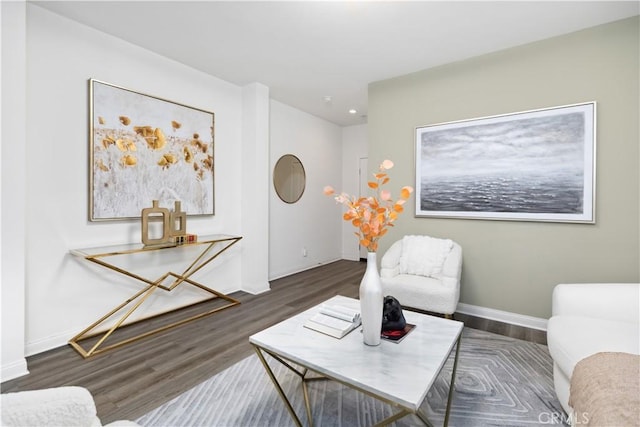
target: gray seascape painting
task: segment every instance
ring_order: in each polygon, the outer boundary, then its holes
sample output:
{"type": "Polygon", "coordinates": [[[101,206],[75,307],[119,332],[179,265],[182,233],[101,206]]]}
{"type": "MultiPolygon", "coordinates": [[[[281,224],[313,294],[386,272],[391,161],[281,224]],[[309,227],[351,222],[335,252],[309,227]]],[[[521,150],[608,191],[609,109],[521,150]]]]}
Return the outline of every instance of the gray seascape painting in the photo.
{"type": "Polygon", "coordinates": [[[585,159],[592,158],[593,118],[577,108],[565,108],[539,114],[517,114],[490,119],[419,128],[417,135],[418,176],[419,200],[416,214],[443,216],[491,217],[509,219],[566,220],[576,219],[591,220],[591,191],[592,167],[585,167],[585,159]]]}

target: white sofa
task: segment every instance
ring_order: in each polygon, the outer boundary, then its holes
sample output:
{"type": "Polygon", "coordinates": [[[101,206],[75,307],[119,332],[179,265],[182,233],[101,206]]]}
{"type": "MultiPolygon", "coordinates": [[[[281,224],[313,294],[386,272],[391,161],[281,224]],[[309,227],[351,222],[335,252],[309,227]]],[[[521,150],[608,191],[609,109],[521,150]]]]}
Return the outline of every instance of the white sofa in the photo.
{"type": "Polygon", "coordinates": [[[589,284],[559,284],[554,289],[552,297],[552,317],[548,320],[547,335],[548,348],[553,360],[553,371],[555,391],[564,410],[571,416],[572,411],[569,405],[570,381],[576,364],[583,359],[600,352],[616,352],[640,354],[640,284],[626,283],[593,283],[589,284]]]}
{"type": "MultiPolygon", "coordinates": [[[[89,391],[82,387],[69,386],[1,394],[1,426],[6,427],[22,427],[27,426],[50,427],[72,426],[93,427],[98,427],[102,426],[97,414],[94,400],[89,391]]],[[[116,421],[107,425],[110,427],[134,427],[139,425],[130,421],[116,421]]]]}
{"type": "Polygon", "coordinates": [[[459,300],[462,263],[462,249],[459,244],[449,239],[442,239],[425,236],[407,235],[392,244],[382,258],[380,271],[381,283],[384,295],[390,295],[395,297],[403,307],[409,307],[450,316],[455,312],[459,300]]]}

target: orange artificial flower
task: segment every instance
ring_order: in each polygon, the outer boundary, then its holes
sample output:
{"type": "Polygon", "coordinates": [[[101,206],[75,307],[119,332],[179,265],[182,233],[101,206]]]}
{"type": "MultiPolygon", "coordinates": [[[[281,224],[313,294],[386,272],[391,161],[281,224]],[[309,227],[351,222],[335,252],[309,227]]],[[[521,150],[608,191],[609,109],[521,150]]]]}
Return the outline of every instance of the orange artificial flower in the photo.
{"type": "Polygon", "coordinates": [[[403,206],[413,191],[412,187],[406,186],[401,189],[399,199],[394,202],[389,191],[380,188],[391,180],[385,172],[395,166],[391,160],[384,160],[379,168],[379,172],[374,174],[375,180],[368,182],[368,187],[376,191],[375,196],[356,198],[345,193],[337,194],[331,185],[324,187],[323,193],[328,196],[333,196],[337,202],[347,206],[347,211],[343,214],[343,219],[352,223],[357,230],[354,234],[358,237],[360,245],[365,246],[370,253],[378,250],[378,240],[387,233],[388,227],[393,227],[393,223],[404,210],[403,206]]]}

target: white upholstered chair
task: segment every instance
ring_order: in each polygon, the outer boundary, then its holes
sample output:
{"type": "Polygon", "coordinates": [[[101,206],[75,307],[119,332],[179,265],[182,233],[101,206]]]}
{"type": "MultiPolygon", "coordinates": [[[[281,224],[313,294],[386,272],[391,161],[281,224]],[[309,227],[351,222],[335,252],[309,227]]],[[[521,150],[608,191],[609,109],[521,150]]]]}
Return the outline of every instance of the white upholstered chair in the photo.
{"type": "Polygon", "coordinates": [[[548,320],[547,331],[548,350],[553,360],[553,375],[556,394],[564,410],[570,415],[573,411],[569,404],[571,379],[576,366],[581,360],[598,353],[619,353],[640,354],[640,283],[582,283],[578,284],[560,284],[555,286],[552,295],[552,317],[548,320]]]}
{"type": "MultiPolygon", "coordinates": [[[[29,426],[48,427],[74,426],[91,427],[102,427],[101,421],[97,416],[95,403],[91,394],[86,388],[74,386],[65,386],[52,388],[1,394],[1,425],[8,427],[12,426],[19,427],[29,426]]],[[[139,425],[134,422],[122,420],[112,422],[106,426],[112,427],[135,427],[139,425]]]]}
{"type": "Polygon", "coordinates": [[[449,239],[441,239],[428,236],[420,236],[408,235],[392,244],[382,258],[380,271],[383,294],[394,296],[403,307],[408,307],[445,315],[449,317],[455,312],[459,299],[462,262],[462,249],[460,245],[449,239]]]}

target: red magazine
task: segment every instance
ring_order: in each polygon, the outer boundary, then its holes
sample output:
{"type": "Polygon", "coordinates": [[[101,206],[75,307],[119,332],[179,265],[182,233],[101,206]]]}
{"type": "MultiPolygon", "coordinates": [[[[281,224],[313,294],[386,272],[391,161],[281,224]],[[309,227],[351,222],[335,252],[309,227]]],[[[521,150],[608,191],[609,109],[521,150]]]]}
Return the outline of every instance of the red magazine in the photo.
{"type": "Polygon", "coordinates": [[[406,324],[405,328],[401,330],[390,330],[381,332],[381,338],[390,341],[397,343],[401,341],[415,328],[415,324],[406,324]]]}

